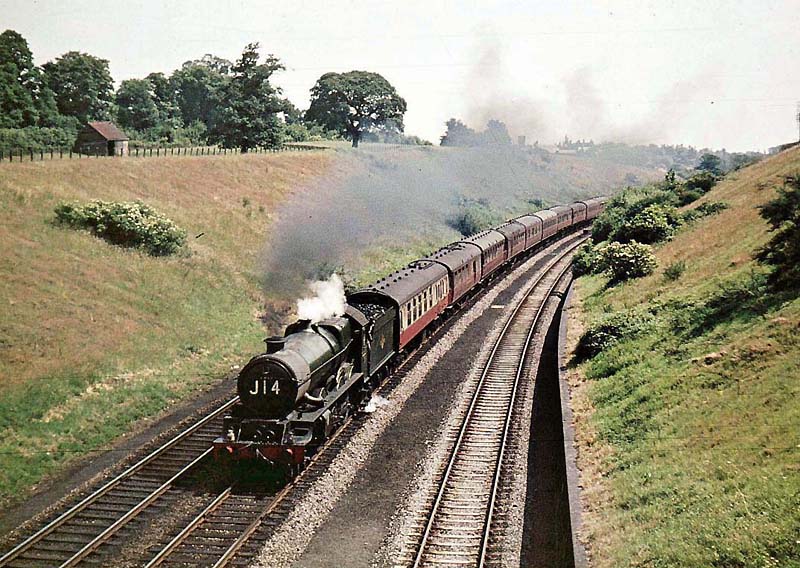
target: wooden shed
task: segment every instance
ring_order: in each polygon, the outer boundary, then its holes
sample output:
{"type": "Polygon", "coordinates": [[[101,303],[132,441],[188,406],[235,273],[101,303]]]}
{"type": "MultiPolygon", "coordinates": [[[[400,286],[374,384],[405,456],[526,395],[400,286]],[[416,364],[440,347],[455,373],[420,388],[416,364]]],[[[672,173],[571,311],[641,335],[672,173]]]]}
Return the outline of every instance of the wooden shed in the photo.
{"type": "Polygon", "coordinates": [[[99,154],[111,156],[116,155],[128,155],[128,137],[114,123],[107,121],[101,121],[99,122],[89,122],[78,134],[75,146],[75,151],[80,153],[94,155],[99,154]]]}

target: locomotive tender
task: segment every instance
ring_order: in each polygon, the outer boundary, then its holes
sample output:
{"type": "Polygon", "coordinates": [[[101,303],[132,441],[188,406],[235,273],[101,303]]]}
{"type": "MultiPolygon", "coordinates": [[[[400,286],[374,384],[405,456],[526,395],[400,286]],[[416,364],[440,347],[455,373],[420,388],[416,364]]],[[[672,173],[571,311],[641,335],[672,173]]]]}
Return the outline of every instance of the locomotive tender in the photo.
{"type": "Polygon", "coordinates": [[[253,357],[240,372],[237,379],[238,402],[224,420],[223,435],[214,441],[215,456],[237,459],[259,459],[288,466],[292,475],[301,469],[306,459],[354,412],[364,407],[376,388],[405,352],[409,351],[442,314],[456,306],[468,293],[488,279],[499,268],[571,228],[588,224],[603,211],[606,198],[598,197],[522,216],[449,245],[348,296],[345,314],[315,323],[303,319],[288,326],[283,337],[268,337],[266,352],[253,357]]]}

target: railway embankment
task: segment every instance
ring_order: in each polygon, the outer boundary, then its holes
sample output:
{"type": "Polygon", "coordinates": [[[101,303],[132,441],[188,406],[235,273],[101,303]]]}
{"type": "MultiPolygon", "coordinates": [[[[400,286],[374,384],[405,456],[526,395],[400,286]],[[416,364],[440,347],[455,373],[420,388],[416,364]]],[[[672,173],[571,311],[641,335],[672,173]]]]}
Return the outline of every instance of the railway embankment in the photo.
{"type": "Polygon", "coordinates": [[[570,156],[540,157],[523,153],[485,158],[437,148],[365,147],[357,152],[337,148],[316,152],[230,156],[167,157],[142,159],[50,161],[3,164],[0,173],[0,303],[3,307],[0,336],[0,502],[6,512],[0,526],[8,529],[40,507],[18,507],[24,498],[36,492],[39,504],[57,500],[75,479],[83,481],[142,446],[139,436],[200,392],[218,386],[226,375],[260,349],[268,326],[275,330],[303,292],[300,285],[279,295],[264,287],[265,273],[290,277],[300,268],[344,267],[355,280],[368,281],[422,255],[440,243],[452,241],[456,232],[445,223],[449,208],[483,199],[501,214],[511,214],[542,199],[548,205],[608,190],[632,174],[644,178],[654,172],[570,156]],[[54,210],[58,203],[93,200],[146,202],[188,232],[188,244],[178,255],[156,258],[56,224],[54,210]],[[393,214],[418,194],[407,188],[433,178],[448,191],[439,191],[436,207],[409,207],[405,215],[393,214]],[[263,258],[282,246],[296,262],[269,264],[263,258]],[[306,250],[326,253],[324,259],[296,254],[292,246],[302,242],[306,250]],[[384,222],[368,224],[357,233],[346,231],[370,219],[375,211],[384,222]]]}
{"type": "Polygon", "coordinates": [[[578,278],[569,312],[568,356],[574,356],[567,371],[574,422],[583,522],[578,538],[587,546],[591,566],[800,566],[797,528],[800,524],[800,439],[798,435],[800,420],[800,302],[796,288],[769,277],[771,268],[754,260],[773,235],[758,209],[774,199],[787,178],[800,172],[800,150],[792,149],[730,174],[688,209],[695,209],[704,203],[725,202],[728,208],[686,226],[654,250],[658,268],[649,276],[614,285],[602,274],[578,278]],[[597,330],[600,321],[619,325],[604,328],[617,336],[579,364],[574,350],[587,330],[597,330]]]}

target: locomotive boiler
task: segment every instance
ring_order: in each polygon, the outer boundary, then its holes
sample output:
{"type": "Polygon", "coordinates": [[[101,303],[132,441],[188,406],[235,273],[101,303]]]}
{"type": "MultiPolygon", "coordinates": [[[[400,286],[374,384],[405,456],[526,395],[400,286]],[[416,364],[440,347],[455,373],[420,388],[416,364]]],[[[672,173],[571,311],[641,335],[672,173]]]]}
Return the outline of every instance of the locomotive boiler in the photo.
{"type": "Polygon", "coordinates": [[[375,366],[385,366],[394,349],[393,318],[383,310],[373,311],[369,318],[356,307],[348,305],[345,314],[313,323],[304,319],[288,326],[283,337],[268,337],[266,352],[253,357],[241,370],[237,378],[237,391],[240,401],[224,419],[224,435],[214,443],[217,456],[227,455],[234,459],[260,458],[273,463],[297,467],[354,411],[368,402],[380,374],[375,372],[375,366]]]}

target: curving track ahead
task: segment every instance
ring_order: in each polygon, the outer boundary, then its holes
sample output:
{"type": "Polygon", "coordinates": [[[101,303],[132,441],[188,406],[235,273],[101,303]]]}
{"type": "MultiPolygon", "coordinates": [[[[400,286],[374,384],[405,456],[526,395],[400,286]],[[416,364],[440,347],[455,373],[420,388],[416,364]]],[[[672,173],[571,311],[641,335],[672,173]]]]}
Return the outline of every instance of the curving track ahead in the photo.
{"type": "MultiPolygon", "coordinates": [[[[220,430],[224,414],[239,399],[235,398],[224,403],[106,483],[90,493],[0,557],[0,567],[102,565],[110,560],[122,541],[134,534],[142,517],[154,515],[175,504],[184,494],[174,485],[212,452],[210,446],[220,430]]],[[[491,518],[515,389],[494,385],[499,376],[506,376],[515,364],[518,376],[544,299],[532,315],[532,307],[542,288],[559,268],[561,271],[548,290],[545,299],[569,265],[569,253],[580,241],[573,240],[565,253],[553,261],[531,287],[523,302],[516,308],[493,352],[472,405],[475,418],[467,420],[454,453],[414,565],[426,565],[431,558],[450,558],[440,550],[455,550],[453,543],[442,540],[445,535],[477,529],[478,524],[466,521],[465,513],[491,518]],[[500,421],[498,410],[507,407],[499,450],[496,441],[485,436],[500,421]],[[483,494],[487,489],[492,496],[482,505],[462,500],[467,492],[483,494]],[[476,484],[475,471],[493,473],[492,481],[476,484]],[[522,345],[522,355],[509,353],[522,345]],[[466,458],[465,448],[473,452],[473,458],[466,458]],[[526,333],[518,331],[527,324],[526,333]]],[[[251,561],[270,534],[303,495],[302,489],[311,485],[335,456],[337,447],[346,443],[360,422],[352,418],[326,445],[298,478],[278,492],[260,494],[229,487],[208,502],[168,541],[151,549],[146,566],[245,565],[251,561]]],[[[403,379],[403,371],[418,358],[419,347],[380,388],[389,390],[403,379]]],[[[490,522],[484,522],[480,548],[485,551],[489,536],[490,522]]],[[[461,544],[474,542],[474,537],[449,539],[461,544]]]]}
{"type": "Polygon", "coordinates": [[[451,453],[438,477],[438,487],[418,520],[419,532],[410,536],[408,549],[415,550],[412,556],[400,559],[400,563],[416,567],[441,565],[482,567],[490,561],[489,552],[495,520],[495,509],[516,396],[533,336],[541,320],[547,301],[570,267],[572,251],[581,241],[551,263],[535,280],[507,320],[488,358],[453,444],[451,453]]]}

